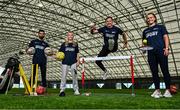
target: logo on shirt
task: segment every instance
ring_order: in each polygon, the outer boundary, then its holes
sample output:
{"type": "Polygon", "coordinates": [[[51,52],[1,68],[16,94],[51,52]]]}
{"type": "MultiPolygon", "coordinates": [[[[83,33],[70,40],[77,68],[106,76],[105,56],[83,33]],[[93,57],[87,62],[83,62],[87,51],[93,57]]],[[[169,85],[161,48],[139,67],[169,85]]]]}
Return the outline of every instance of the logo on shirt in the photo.
{"type": "Polygon", "coordinates": [[[159,31],[152,31],[154,32],[150,32],[146,34],[146,38],[150,37],[157,36],[158,32],[159,31]]]}
{"type": "Polygon", "coordinates": [[[46,46],[46,43],[37,41],[33,42],[36,44],[34,45],[41,45],[46,46]]]}
{"type": "Polygon", "coordinates": [[[158,30],[158,28],[154,28],[153,30],[158,30]]]}
{"type": "Polygon", "coordinates": [[[109,38],[112,38],[116,35],[107,33],[106,34],[105,36],[109,38]]]}
{"type": "Polygon", "coordinates": [[[36,45],[35,47],[36,49],[40,49],[43,50],[44,48],[44,47],[40,45],[36,45]]]}
{"type": "Polygon", "coordinates": [[[75,48],[67,47],[66,46],[65,51],[75,51],[75,48]]]}
{"type": "Polygon", "coordinates": [[[112,30],[112,34],[115,34],[117,32],[113,31],[112,30]]]}
{"type": "Polygon", "coordinates": [[[108,33],[110,31],[106,30],[105,29],[105,33],[108,33]]]}

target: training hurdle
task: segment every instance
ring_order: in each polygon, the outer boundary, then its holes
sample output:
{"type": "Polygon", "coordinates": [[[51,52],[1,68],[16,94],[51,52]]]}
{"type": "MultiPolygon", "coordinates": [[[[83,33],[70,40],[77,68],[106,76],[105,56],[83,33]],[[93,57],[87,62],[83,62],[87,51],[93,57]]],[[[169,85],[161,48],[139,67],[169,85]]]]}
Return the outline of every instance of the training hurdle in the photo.
{"type": "Polygon", "coordinates": [[[132,88],[132,96],[135,96],[134,87],[134,82],[135,84],[134,79],[134,64],[133,60],[134,56],[132,55],[130,56],[114,56],[100,57],[93,57],[81,58],[80,61],[82,64],[82,88],[84,88],[85,82],[85,64],[86,62],[101,61],[116,60],[122,60],[129,59],[130,61],[130,66],[131,74],[132,88]]]}

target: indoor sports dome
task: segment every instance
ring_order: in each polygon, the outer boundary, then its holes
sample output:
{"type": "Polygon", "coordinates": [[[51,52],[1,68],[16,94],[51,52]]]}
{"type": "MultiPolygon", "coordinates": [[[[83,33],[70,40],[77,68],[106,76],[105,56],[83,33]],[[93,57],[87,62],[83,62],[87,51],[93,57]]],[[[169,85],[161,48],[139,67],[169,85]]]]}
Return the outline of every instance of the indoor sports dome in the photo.
{"type": "MultiPolygon", "coordinates": [[[[97,28],[105,25],[105,20],[108,15],[114,18],[114,24],[124,30],[127,34],[128,48],[122,49],[123,41],[122,36],[119,35],[118,46],[117,52],[111,53],[107,56],[133,56],[134,66],[134,72],[135,82],[142,81],[151,81],[152,77],[147,60],[147,53],[144,53],[140,48],[142,45],[142,32],[147,26],[145,18],[148,12],[153,12],[157,17],[158,23],[165,25],[169,33],[169,37],[170,41],[169,48],[170,53],[169,57],[169,72],[174,82],[176,82],[180,75],[179,71],[180,61],[180,21],[180,0],[0,0],[0,64],[3,66],[7,59],[14,54],[24,49],[26,49],[30,41],[37,38],[37,33],[39,29],[45,30],[46,34],[45,39],[49,44],[51,48],[58,49],[64,41],[67,32],[72,31],[79,46],[80,58],[96,57],[102,48],[103,42],[103,38],[101,34],[90,34],[90,24],[95,23],[97,28]],[[137,79],[143,79],[141,80],[135,80],[137,79]]],[[[117,59],[115,60],[103,61],[103,63],[109,72],[106,81],[110,80],[119,82],[124,81],[131,81],[130,59],[117,59]]],[[[61,61],[57,61],[52,57],[48,57],[47,70],[47,78],[48,82],[59,82],[61,78],[61,61]]],[[[92,61],[90,62],[85,62],[85,80],[94,81],[101,81],[101,76],[103,71],[92,61]]],[[[32,55],[22,54],[24,55],[20,55],[20,60],[26,73],[27,77],[29,77],[31,72],[32,55]]],[[[83,68],[81,64],[78,68],[78,80],[83,79],[81,74],[83,68]]],[[[71,80],[73,75],[69,74],[67,76],[67,80],[71,80]]],[[[159,73],[162,76],[161,70],[159,73]]]]}

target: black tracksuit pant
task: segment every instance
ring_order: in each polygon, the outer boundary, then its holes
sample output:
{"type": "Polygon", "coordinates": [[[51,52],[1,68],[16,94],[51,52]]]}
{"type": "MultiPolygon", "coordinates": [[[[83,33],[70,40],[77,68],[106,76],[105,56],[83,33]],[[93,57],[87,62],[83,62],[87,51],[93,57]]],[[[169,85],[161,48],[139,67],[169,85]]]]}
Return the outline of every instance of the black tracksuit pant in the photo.
{"type": "Polygon", "coordinates": [[[154,85],[155,83],[155,89],[159,89],[160,87],[160,79],[158,73],[158,64],[159,64],[164,77],[164,81],[166,86],[166,89],[169,89],[170,87],[170,82],[171,82],[168,66],[168,57],[164,55],[164,51],[163,49],[159,50],[161,49],[154,49],[149,51],[148,52],[148,63],[149,63],[152,74],[154,85]]]}
{"type": "MultiPolygon", "coordinates": [[[[103,46],[103,47],[99,54],[98,53],[98,57],[106,57],[109,53],[114,52],[116,52],[118,48],[118,46],[116,43],[113,49],[113,50],[110,51],[107,47],[103,46]]],[[[102,61],[95,61],[95,62],[103,71],[107,71],[103,64],[102,65],[102,61]]]]}
{"type": "MultiPolygon", "coordinates": [[[[42,83],[41,85],[44,87],[48,86],[47,85],[46,82],[47,84],[46,77],[46,64],[38,64],[38,65],[40,68],[41,73],[42,83]]],[[[36,64],[34,64],[34,65],[33,69],[34,67],[33,72],[33,85],[35,83],[35,79],[36,69],[36,64]]],[[[31,82],[31,81],[30,80],[30,82],[31,82]]]]}

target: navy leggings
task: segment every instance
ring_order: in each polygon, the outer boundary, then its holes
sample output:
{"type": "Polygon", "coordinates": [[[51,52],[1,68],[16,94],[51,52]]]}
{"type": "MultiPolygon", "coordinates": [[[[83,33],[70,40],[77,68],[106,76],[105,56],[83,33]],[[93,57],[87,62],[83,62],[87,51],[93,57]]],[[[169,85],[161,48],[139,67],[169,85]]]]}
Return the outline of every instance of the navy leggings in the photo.
{"type": "Polygon", "coordinates": [[[158,64],[159,64],[164,77],[164,81],[166,86],[166,89],[169,89],[170,87],[170,82],[171,82],[168,66],[168,57],[164,55],[164,51],[162,50],[158,50],[155,49],[148,51],[148,63],[149,63],[153,78],[153,81],[155,85],[155,89],[159,89],[160,87],[160,79],[158,73],[159,72],[158,69],[158,64]]]}

